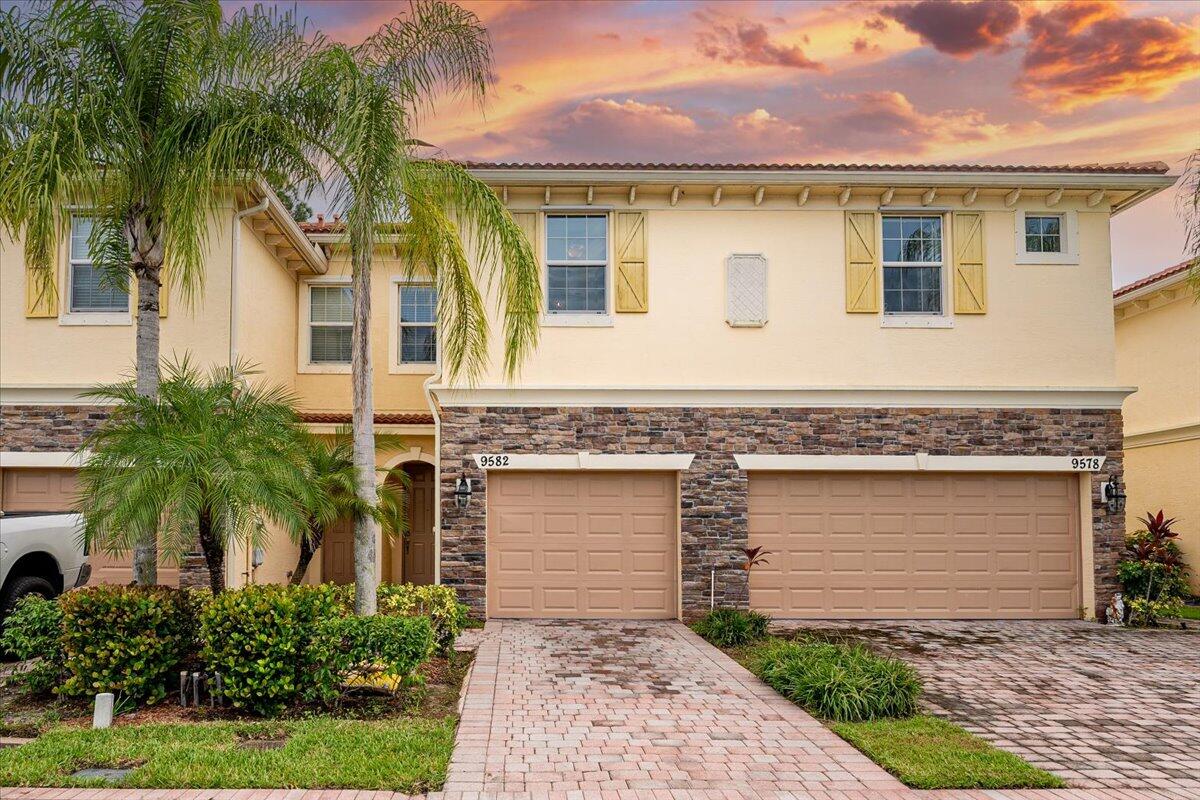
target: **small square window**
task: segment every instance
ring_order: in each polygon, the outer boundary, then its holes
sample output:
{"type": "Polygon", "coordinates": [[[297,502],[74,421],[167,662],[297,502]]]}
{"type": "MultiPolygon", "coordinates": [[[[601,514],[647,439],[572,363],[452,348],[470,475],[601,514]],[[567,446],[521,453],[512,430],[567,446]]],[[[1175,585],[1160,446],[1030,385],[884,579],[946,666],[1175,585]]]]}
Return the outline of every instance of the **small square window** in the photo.
{"type": "Polygon", "coordinates": [[[1062,218],[1058,215],[1025,215],[1025,248],[1028,253],[1062,253],[1062,218]]]}

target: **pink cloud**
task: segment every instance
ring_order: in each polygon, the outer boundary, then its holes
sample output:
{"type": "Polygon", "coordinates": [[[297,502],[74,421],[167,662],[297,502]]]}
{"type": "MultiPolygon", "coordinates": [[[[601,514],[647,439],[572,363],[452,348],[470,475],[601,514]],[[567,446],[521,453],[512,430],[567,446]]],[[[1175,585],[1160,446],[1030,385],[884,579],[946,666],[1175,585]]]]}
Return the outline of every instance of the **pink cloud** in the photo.
{"type": "Polygon", "coordinates": [[[827,71],[826,65],[808,58],[798,45],[781,44],[773,39],[764,24],[743,18],[735,21],[728,21],[709,15],[699,15],[701,19],[709,23],[709,27],[697,36],[698,51],[707,58],[733,64],[741,64],[761,66],[779,66],[805,70],[827,71]]]}

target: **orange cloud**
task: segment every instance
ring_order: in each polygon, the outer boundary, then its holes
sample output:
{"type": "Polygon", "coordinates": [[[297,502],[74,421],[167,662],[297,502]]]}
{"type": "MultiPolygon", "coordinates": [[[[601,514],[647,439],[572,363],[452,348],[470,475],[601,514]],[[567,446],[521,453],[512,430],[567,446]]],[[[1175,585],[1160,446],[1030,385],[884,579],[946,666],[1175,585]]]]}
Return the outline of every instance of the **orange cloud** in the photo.
{"type": "Polygon", "coordinates": [[[917,3],[885,6],[879,13],[898,22],[905,28],[939,51],[960,58],[967,58],[983,50],[1001,51],[1008,48],[1008,38],[1019,28],[1021,17],[1017,4],[1011,0],[971,0],[963,2],[945,2],[941,0],[921,0],[917,3]]]}
{"type": "Polygon", "coordinates": [[[1078,1],[1057,6],[1048,11],[1031,15],[1027,21],[1029,41],[1017,87],[1025,96],[1049,110],[1070,110],[1126,94],[1148,99],[1158,98],[1200,73],[1200,55],[1196,48],[1197,29],[1162,17],[1144,18],[1128,17],[1123,7],[1108,3],[1078,1]]]}

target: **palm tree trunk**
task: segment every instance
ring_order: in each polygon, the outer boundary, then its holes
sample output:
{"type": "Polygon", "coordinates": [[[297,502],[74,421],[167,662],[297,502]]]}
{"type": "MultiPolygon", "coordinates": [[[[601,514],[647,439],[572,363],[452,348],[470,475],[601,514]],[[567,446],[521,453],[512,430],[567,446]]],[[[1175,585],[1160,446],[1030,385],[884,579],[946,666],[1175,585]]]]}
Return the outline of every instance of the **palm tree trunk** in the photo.
{"type": "MultiPolygon", "coordinates": [[[[153,397],[158,394],[160,377],[159,368],[160,336],[160,262],[156,264],[141,263],[133,265],[137,281],[136,374],[136,391],[140,396],[153,397]]],[[[137,585],[150,586],[157,584],[157,551],[156,532],[147,537],[134,546],[133,565],[133,580],[137,585]]]]}
{"type": "Polygon", "coordinates": [[[215,596],[225,589],[225,555],[223,543],[213,531],[211,513],[206,509],[199,514],[198,523],[199,540],[209,573],[210,589],[215,596]]]}
{"type": "MultiPolygon", "coordinates": [[[[374,505],[377,501],[375,454],[373,423],[373,375],[369,332],[371,307],[370,298],[371,252],[369,247],[358,247],[352,255],[352,293],[353,313],[351,366],[353,411],[352,415],[353,459],[356,470],[356,495],[364,504],[374,505]]],[[[377,572],[377,543],[380,533],[378,520],[368,515],[355,515],[354,530],[355,611],[359,616],[376,614],[377,572]]]]}
{"type": "Polygon", "coordinates": [[[302,584],[307,570],[316,551],[322,545],[324,534],[324,528],[317,523],[313,522],[309,525],[309,530],[300,539],[300,550],[297,564],[289,579],[290,585],[298,585],[302,584]]]}

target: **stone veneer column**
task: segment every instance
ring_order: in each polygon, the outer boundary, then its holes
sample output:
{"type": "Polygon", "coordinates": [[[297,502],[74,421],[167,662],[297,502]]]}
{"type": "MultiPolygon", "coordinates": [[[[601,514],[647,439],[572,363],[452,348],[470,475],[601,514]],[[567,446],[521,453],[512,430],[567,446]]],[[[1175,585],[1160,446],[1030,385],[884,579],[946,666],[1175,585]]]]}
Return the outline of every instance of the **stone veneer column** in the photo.
{"type": "Polygon", "coordinates": [[[694,617],[709,608],[710,569],[717,569],[716,604],[745,607],[749,600],[745,576],[739,568],[747,541],[747,477],[732,458],[737,453],[820,454],[1043,455],[1106,455],[1105,471],[1092,475],[1095,605],[1100,611],[1118,588],[1116,569],[1124,535],[1124,513],[1110,515],[1099,500],[1099,486],[1106,477],[1122,475],[1122,430],[1119,410],[1031,409],[628,408],[618,407],[572,408],[474,407],[443,409],[441,445],[441,576],[477,614],[485,612],[486,477],[470,457],[476,453],[696,453],[692,467],[681,475],[681,547],[682,593],[685,616],[694,617]],[[476,489],[468,509],[458,510],[452,493],[458,477],[473,478],[476,489]]]}

